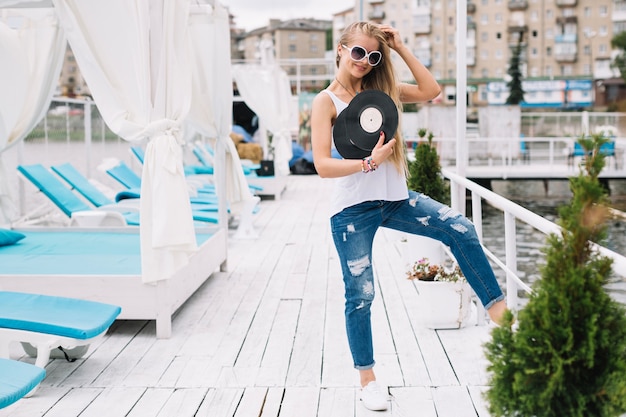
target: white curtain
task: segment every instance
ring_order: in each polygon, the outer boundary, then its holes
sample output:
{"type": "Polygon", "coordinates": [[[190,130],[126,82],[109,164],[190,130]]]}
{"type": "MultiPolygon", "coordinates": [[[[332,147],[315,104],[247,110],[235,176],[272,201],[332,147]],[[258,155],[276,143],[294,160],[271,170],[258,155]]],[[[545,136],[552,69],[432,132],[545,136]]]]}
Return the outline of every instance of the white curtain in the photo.
{"type": "Polygon", "coordinates": [[[206,5],[192,7],[190,17],[190,36],[194,56],[192,104],[189,116],[189,122],[197,132],[210,138],[216,138],[219,143],[218,148],[226,150],[226,169],[216,169],[215,175],[219,177],[226,175],[226,179],[218,178],[218,184],[225,183],[226,192],[222,193],[230,204],[231,211],[238,215],[242,205],[255,198],[250,191],[235,145],[229,136],[232,125],[232,109],[233,97],[230,46],[230,31],[228,11],[216,1],[214,7],[206,5]]]}
{"type": "Polygon", "coordinates": [[[289,161],[292,157],[292,150],[290,126],[290,122],[293,111],[290,84],[287,74],[276,63],[266,65],[234,65],[232,71],[240,94],[245,102],[258,116],[262,123],[272,134],[272,146],[274,150],[274,162],[277,173],[284,176],[289,174],[289,161]]]}
{"type": "Polygon", "coordinates": [[[0,30],[0,116],[0,224],[8,224],[18,213],[10,191],[7,172],[2,159],[2,152],[22,140],[43,118],[48,108],[54,91],[57,85],[66,45],[66,41],[53,9],[1,9],[0,30]]]}
{"type": "Polygon", "coordinates": [[[140,234],[142,259],[142,274],[145,283],[169,278],[173,273],[188,262],[188,255],[197,249],[188,192],[183,172],[181,125],[189,111],[191,92],[191,71],[188,34],[189,0],[108,0],[104,1],[52,0],[82,73],[105,121],[111,130],[125,139],[133,142],[148,138],[142,177],[140,234]]]}

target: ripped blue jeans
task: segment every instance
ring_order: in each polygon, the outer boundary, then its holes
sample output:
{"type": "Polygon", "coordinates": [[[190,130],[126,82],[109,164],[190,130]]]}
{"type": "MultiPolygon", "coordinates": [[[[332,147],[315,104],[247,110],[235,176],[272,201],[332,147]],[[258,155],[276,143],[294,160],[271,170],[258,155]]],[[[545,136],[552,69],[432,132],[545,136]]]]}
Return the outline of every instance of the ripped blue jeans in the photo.
{"type": "Polygon", "coordinates": [[[345,209],[331,218],[331,226],[333,238],[342,268],[345,290],[345,317],[348,340],[356,369],[363,370],[372,368],[374,364],[370,309],[375,293],[374,277],[372,267],[372,251],[374,236],[379,227],[386,227],[408,233],[430,237],[440,241],[449,246],[461,269],[483,305],[488,309],[496,302],[505,299],[491,267],[482,249],[473,225],[470,220],[446,206],[424,195],[409,191],[409,199],[400,201],[367,201],[345,209]]]}

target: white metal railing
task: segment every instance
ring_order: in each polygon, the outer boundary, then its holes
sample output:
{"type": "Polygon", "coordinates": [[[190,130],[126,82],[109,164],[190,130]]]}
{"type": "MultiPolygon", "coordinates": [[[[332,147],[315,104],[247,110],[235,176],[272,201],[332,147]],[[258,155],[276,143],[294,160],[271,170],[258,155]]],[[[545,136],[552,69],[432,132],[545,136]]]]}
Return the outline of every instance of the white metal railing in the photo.
{"type": "MultiPolygon", "coordinates": [[[[524,166],[529,167],[541,165],[551,167],[555,169],[560,166],[568,166],[572,168],[576,166],[576,160],[572,154],[577,137],[531,137],[517,138],[513,137],[483,138],[476,136],[467,135],[469,165],[473,167],[488,166],[501,166],[509,168],[524,166]]],[[[614,155],[607,157],[605,173],[626,177],[626,137],[618,137],[613,139],[616,143],[614,155]]],[[[456,137],[434,137],[433,141],[437,146],[443,166],[450,166],[455,164],[456,154],[456,137]]],[[[413,156],[410,150],[416,142],[421,140],[415,136],[405,138],[409,149],[409,159],[413,156]]]]}
{"type": "MultiPolygon", "coordinates": [[[[444,168],[443,175],[450,180],[451,185],[452,207],[464,213],[465,201],[460,201],[458,196],[466,194],[462,190],[469,190],[471,194],[472,219],[480,240],[483,241],[482,220],[482,201],[486,202],[495,208],[500,210],[504,217],[504,224],[505,260],[500,259],[488,249],[484,248],[487,255],[494,263],[506,273],[506,289],[507,305],[515,310],[519,305],[518,289],[531,292],[530,287],[519,278],[517,259],[517,243],[516,221],[520,221],[547,235],[560,232],[559,226],[499,195],[471,181],[444,168]]],[[[595,248],[603,255],[613,259],[613,272],[620,276],[626,276],[626,257],[594,243],[595,248]]]]}

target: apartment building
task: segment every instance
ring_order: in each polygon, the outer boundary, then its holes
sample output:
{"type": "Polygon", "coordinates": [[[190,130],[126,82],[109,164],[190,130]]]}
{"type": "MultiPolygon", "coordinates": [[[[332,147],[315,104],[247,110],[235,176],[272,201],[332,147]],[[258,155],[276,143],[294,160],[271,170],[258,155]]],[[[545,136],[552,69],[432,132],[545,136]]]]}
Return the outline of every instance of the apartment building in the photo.
{"type": "Polygon", "coordinates": [[[268,25],[254,30],[236,35],[234,40],[238,55],[248,62],[258,62],[262,59],[266,59],[264,48],[271,48],[272,59],[279,64],[288,74],[292,80],[292,89],[294,94],[306,91],[318,91],[328,85],[328,74],[332,72],[331,64],[326,55],[326,50],[331,47],[329,43],[332,24],[331,20],[308,19],[295,19],[283,21],[275,19],[270,20],[268,25]]]}
{"type": "MultiPolygon", "coordinates": [[[[624,89],[620,74],[610,66],[612,57],[611,40],[616,33],[626,30],[626,1],[620,0],[469,0],[464,10],[467,18],[466,57],[468,87],[467,100],[470,105],[503,104],[508,96],[507,71],[512,52],[517,45],[521,46],[521,69],[524,76],[525,106],[541,108],[586,108],[596,104],[605,105],[620,98],[624,89]]],[[[371,20],[389,24],[398,28],[415,55],[431,70],[444,88],[443,103],[455,102],[456,59],[457,0],[357,0],[353,9],[335,14],[333,20],[334,42],[344,26],[356,20],[371,20]]],[[[409,70],[399,65],[400,78],[410,79],[409,70]]]]}

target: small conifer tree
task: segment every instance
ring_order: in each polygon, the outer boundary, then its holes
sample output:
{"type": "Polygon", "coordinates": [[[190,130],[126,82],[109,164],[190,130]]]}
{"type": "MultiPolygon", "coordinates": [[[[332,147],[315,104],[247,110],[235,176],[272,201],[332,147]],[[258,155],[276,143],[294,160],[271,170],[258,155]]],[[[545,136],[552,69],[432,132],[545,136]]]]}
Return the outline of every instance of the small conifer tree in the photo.
{"type": "Polygon", "coordinates": [[[606,221],[608,217],[608,196],[597,178],[604,166],[604,158],[598,150],[606,140],[602,134],[580,138],[579,142],[588,153],[579,176],[569,179],[573,195],[571,202],[559,210],[559,224],[562,228],[561,233],[550,235],[547,240],[546,262],[541,271],[542,277],[535,285],[527,306],[518,313],[518,330],[512,331],[513,314],[507,313],[504,326],[493,330],[492,339],[486,346],[486,355],[489,362],[490,388],[486,393],[490,413],[495,416],[552,417],[572,416],[581,417],[593,416],[598,417],[619,416],[626,411],[626,312],[623,306],[611,298],[604,287],[611,273],[612,260],[598,253],[591,242],[601,243],[606,234],[606,221]]]}
{"type": "Polygon", "coordinates": [[[409,161],[408,166],[409,170],[408,187],[413,190],[427,195],[433,199],[446,204],[449,204],[449,187],[441,173],[441,167],[438,153],[436,147],[432,144],[433,133],[425,129],[419,129],[418,134],[420,140],[414,152],[415,157],[413,161],[409,161]],[[427,140],[423,139],[427,135],[427,140]]]}
{"type": "Polygon", "coordinates": [[[522,85],[522,78],[521,65],[522,61],[521,57],[522,51],[522,39],[523,33],[519,33],[518,43],[512,50],[507,73],[511,78],[507,85],[509,89],[509,95],[506,100],[506,104],[517,105],[524,101],[524,91],[522,85]]]}

